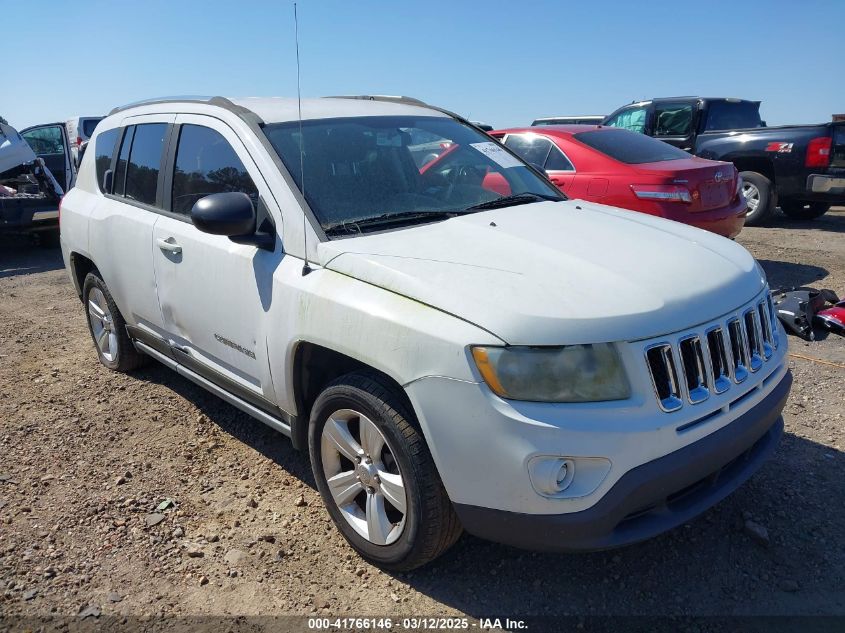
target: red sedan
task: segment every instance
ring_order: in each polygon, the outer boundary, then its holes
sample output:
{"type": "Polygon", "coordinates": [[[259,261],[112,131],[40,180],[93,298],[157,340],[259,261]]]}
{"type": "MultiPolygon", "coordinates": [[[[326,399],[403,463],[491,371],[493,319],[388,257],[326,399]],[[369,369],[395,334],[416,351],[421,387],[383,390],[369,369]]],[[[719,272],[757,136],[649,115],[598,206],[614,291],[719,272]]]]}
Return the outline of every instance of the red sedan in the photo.
{"type": "Polygon", "coordinates": [[[550,179],[568,196],[659,216],[692,225],[731,238],[739,234],[744,224],[746,204],[741,192],[741,181],[733,164],[702,159],[656,139],[619,128],[579,125],[563,125],[538,128],[520,128],[489,132],[527,162],[546,171],[550,179]]]}

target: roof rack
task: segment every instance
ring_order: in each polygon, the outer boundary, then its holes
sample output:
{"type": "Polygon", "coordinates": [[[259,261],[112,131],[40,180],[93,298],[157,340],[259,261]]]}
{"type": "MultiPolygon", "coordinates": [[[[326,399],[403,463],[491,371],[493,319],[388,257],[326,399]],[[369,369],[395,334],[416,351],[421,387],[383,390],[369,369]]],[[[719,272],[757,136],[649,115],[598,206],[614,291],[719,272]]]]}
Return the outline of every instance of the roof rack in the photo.
{"type": "Polygon", "coordinates": [[[423,101],[413,97],[398,95],[330,95],[323,98],[353,99],[360,100],[382,101],[389,102],[402,103],[412,105],[430,106],[423,101]]]}
{"type": "Polygon", "coordinates": [[[452,111],[425,102],[414,97],[405,96],[381,95],[330,95],[323,98],[348,99],[367,100],[388,102],[412,105],[428,108],[443,113],[471,126],[476,127],[474,124],[464,117],[452,111]]]}
{"type": "Polygon", "coordinates": [[[220,96],[206,96],[188,95],[186,96],[171,96],[148,99],[130,103],[125,105],[113,108],[108,114],[109,116],[138,106],[149,105],[175,103],[201,103],[221,107],[252,123],[263,124],[263,122],[259,116],[251,110],[242,106],[236,104],[224,97],[220,96]]]}

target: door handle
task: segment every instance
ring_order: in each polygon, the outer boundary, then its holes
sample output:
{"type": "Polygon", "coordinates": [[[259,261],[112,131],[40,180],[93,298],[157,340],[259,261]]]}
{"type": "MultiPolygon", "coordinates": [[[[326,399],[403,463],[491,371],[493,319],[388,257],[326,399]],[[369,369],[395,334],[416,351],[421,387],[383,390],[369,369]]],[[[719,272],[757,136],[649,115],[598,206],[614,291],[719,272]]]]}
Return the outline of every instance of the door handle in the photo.
{"type": "Polygon", "coordinates": [[[157,244],[160,249],[174,254],[181,254],[182,250],[182,247],[173,241],[173,238],[164,239],[159,237],[157,240],[157,244]]]}

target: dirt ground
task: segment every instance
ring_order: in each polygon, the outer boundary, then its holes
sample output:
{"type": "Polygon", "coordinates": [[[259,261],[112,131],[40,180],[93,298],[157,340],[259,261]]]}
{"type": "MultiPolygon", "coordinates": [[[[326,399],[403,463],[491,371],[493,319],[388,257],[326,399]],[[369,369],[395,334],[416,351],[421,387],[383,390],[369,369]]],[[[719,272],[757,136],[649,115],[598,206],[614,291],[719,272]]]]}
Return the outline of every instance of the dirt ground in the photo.
{"type": "MultiPolygon", "coordinates": [[[[131,375],[114,374],[97,363],[81,306],[64,271],[59,251],[34,247],[24,240],[0,239],[0,615],[222,615],[226,614],[417,615],[570,615],[845,614],[845,493],[844,368],[796,357],[789,359],[796,382],[785,411],[786,433],[774,459],[734,495],[693,522],[642,544],[614,551],[575,555],[534,554],[464,536],[443,558],[414,573],[390,575],[362,562],[335,531],[315,489],[306,455],[293,451],[288,440],[156,363],[131,375]]],[[[761,261],[773,287],[804,284],[831,288],[845,296],[845,208],[810,223],[790,223],[780,216],[767,228],[745,228],[738,240],[761,261]]],[[[845,338],[833,335],[809,344],[790,336],[791,353],[845,366],[845,338]]]]}

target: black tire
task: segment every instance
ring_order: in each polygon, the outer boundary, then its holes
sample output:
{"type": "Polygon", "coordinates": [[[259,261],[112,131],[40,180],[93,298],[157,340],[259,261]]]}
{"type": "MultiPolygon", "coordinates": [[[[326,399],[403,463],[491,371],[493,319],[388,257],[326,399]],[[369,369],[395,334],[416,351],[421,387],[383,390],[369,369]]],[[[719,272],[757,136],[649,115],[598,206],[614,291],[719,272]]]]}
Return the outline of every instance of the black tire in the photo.
{"type": "Polygon", "coordinates": [[[121,372],[128,372],[143,366],[149,361],[149,357],[136,350],[127,333],[125,321],[105,283],[99,275],[99,271],[95,270],[87,274],[84,281],[82,297],[89,329],[100,362],[107,368],[121,372]],[[113,352],[109,348],[109,356],[105,354],[98,344],[94,329],[93,320],[89,313],[91,297],[95,290],[99,290],[105,299],[111,322],[111,331],[114,335],[112,339],[115,348],[113,352]]]}
{"type": "Polygon", "coordinates": [[[770,218],[774,208],[774,190],[771,181],[765,176],[759,173],[750,171],[739,172],[744,182],[743,189],[743,193],[748,196],[748,191],[752,189],[754,197],[757,199],[757,204],[756,209],[752,209],[750,205],[744,222],[746,226],[757,226],[763,224],[770,218]]]}
{"type": "Polygon", "coordinates": [[[807,202],[795,200],[782,200],[780,203],[780,208],[787,217],[794,220],[813,220],[823,215],[830,209],[831,205],[827,203],[819,202],[807,202]]]}
{"type": "MultiPolygon", "coordinates": [[[[310,456],[315,480],[330,516],[342,535],[361,556],[378,567],[393,571],[407,571],[421,566],[438,557],[457,541],[463,530],[442,483],[425,440],[406,401],[393,385],[376,373],[354,372],[341,377],[329,384],[317,399],[312,409],[308,435],[310,456]],[[341,512],[330,491],[324,470],[322,444],[323,429],[331,414],[344,409],[356,411],[368,417],[378,429],[395,459],[395,466],[402,478],[407,500],[404,528],[396,541],[386,545],[377,545],[355,531],[341,512]]],[[[368,493],[363,491],[364,499],[368,493]]]]}

